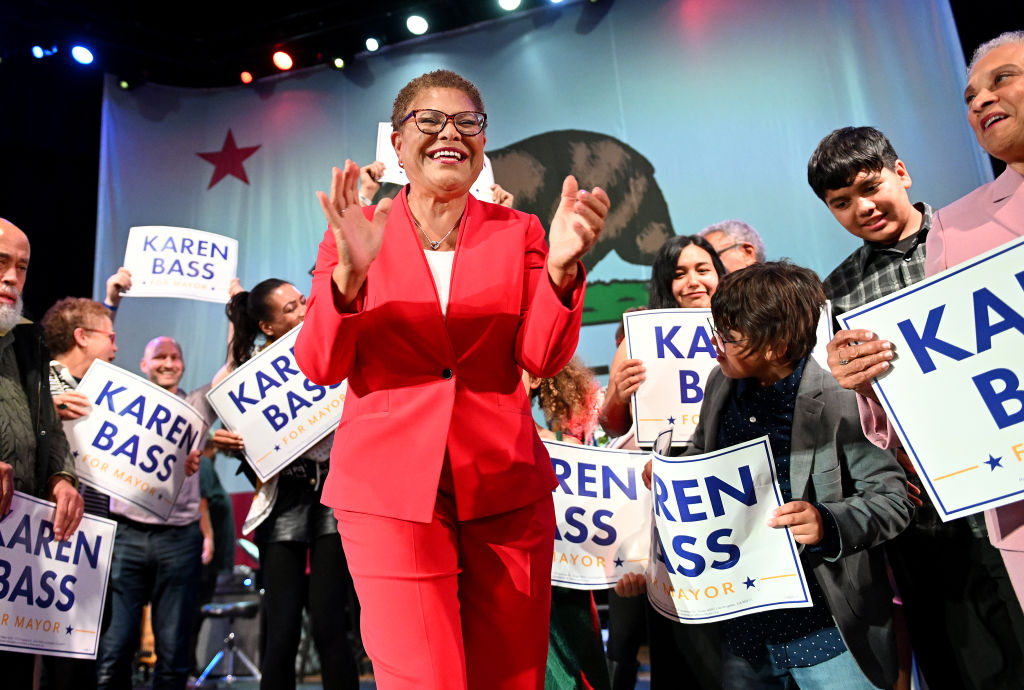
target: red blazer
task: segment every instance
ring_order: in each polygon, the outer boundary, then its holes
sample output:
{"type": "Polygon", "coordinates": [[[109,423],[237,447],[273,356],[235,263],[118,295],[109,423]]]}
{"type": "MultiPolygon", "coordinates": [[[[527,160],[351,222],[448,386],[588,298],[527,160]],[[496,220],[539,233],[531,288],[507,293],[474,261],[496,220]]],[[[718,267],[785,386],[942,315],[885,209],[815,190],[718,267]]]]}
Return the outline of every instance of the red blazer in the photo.
{"type": "Polygon", "coordinates": [[[330,507],[421,522],[431,521],[445,452],[450,458],[458,517],[468,519],[506,512],[548,495],[557,483],[547,453],[537,434],[521,378],[522,368],[545,378],[559,372],[576,350],[586,281],[580,265],[569,309],[558,299],[547,276],[544,232],[537,217],[469,197],[455,251],[447,318],[442,315],[436,290],[406,200],[407,188],[397,196],[384,231],[383,244],[351,313],[338,310],[330,277],[337,262],[336,243],[329,229],[321,243],[304,324],[294,352],[304,374],[315,383],[332,384],[348,378],[348,392],[334,444],[322,501],[330,507]]]}

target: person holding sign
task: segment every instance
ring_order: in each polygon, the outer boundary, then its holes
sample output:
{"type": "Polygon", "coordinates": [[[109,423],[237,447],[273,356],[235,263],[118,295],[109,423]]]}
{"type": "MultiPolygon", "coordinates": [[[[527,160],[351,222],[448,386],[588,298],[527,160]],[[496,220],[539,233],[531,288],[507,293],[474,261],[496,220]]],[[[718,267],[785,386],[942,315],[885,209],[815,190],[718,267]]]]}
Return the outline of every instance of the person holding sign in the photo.
{"type": "Polygon", "coordinates": [[[775,510],[769,526],[789,529],[803,548],[801,561],[815,576],[809,579],[813,607],[747,615],[722,623],[723,682],[726,687],[760,687],[789,677],[802,688],[847,688],[892,687],[897,670],[889,591],[883,554],[876,547],[900,533],[907,526],[914,506],[907,496],[905,475],[893,456],[869,444],[860,432],[854,396],[837,385],[809,356],[816,339],[816,328],[825,298],[821,283],[812,271],[782,262],[753,265],[723,278],[711,303],[719,365],[708,380],[698,426],[687,454],[701,454],[768,435],[785,504],[775,510]]]}
{"type": "Polygon", "coordinates": [[[320,247],[307,314],[294,354],[309,380],[327,386],[348,378],[348,394],[322,499],[334,508],[362,608],[363,639],[382,688],[541,688],[546,660],[554,527],[551,489],[557,484],[550,460],[530,420],[528,400],[520,380],[523,368],[538,376],[551,376],[566,364],[578,341],[585,281],[581,258],[596,242],[611,204],[604,190],[581,191],[572,175],[565,179],[547,244],[538,218],[473,198],[469,193],[483,165],[487,118],[477,88],[457,74],[442,69],[414,79],[399,92],[392,110],[392,145],[411,182],[395,198],[361,210],[357,199],[358,166],[350,161],[333,173],[331,194],[317,193],[329,226],[320,247]]]}
{"type": "MultiPolygon", "coordinates": [[[[663,244],[654,260],[650,288],[649,309],[681,308],[707,308],[721,278],[727,273],[718,254],[707,240],[697,235],[672,237],[663,244]]],[[[621,342],[610,366],[608,390],[598,419],[602,427],[610,436],[622,436],[632,427],[631,400],[633,394],[646,378],[643,361],[628,358],[625,342],[621,342]]]]}
{"type": "MultiPolygon", "coordinates": [[[[978,47],[971,60],[964,98],[967,108],[967,119],[981,147],[992,156],[1006,163],[1006,170],[995,179],[936,212],[926,243],[925,275],[931,276],[1024,235],[1024,31],[1012,31],[1002,34],[978,47]]],[[[887,449],[899,445],[899,440],[883,409],[875,400],[870,381],[893,365],[892,344],[881,334],[859,331],[839,331],[829,346],[829,365],[840,384],[859,392],[863,430],[871,441],[887,449]]],[[[985,512],[990,542],[1000,550],[1020,607],[1024,607],[1024,500],[985,512]]],[[[1020,390],[1007,387],[1004,399],[1009,409],[1015,404],[1019,410],[1020,390]]],[[[1022,634],[1018,633],[1018,645],[1024,650],[1022,634]]]]}
{"type": "MultiPolygon", "coordinates": [[[[344,625],[339,625],[339,617],[346,610],[349,575],[333,511],[320,503],[333,437],[331,433],[267,481],[260,483],[243,527],[245,535],[255,530],[254,539],[259,548],[262,583],[264,589],[263,610],[267,633],[263,642],[261,687],[275,690],[295,687],[295,660],[301,636],[302,612],[305,606],[311,616],[313,638],[321,663],[323,688],[330,690],[358,687],[358,671],[344,625]],[[309,565],[308,598],[306,575],[307,561],[309,565]]],[[[256,340],[262,336],[269,345],[304,321],[306,314],[306,299],[292,284],[272,277],[257,284],[251,291],[237,290],[226,307],[231,327],[228,365],[214,378],[214,385],[232,370],[250,360],[256,350],[256,340]]],[[[215,431],[213,441],[222,449],[236,453],[246,447],[242,435],[222,428],[215,431]]]]}
{"type": "MultiPolygon", "coordinates": [[[[83,515],[83,500],[77,489],[77,478],[72,457],[46,383],[49,357],[38,327],[22,317],[22,294],[27,276],[31,250],[28,238],[18,227],[6,220],[0,218],[0,421],[0,517],[7,516],[15,490],[52,501],[56,504],[52,525],[55,540],[67,541],[78,527],[83,515]]],[[[0,663],[6,684],[12,687],[33,687],[34,655],[0,651],[0,663]]]]}
{"type": "MultiPolygon", "coordinates": [[[[592,591],[553,586],[549,638],[549,647],[544,686],[546,690],[610,690],[610,680],[592,591]]],[[[538,434],[544,439],[579,445],[591,435],[594,421],[594,396],[598,387],[590,370],[574,356],[563,370],[553,377],[539,379],[524,370],[523,383],[532,400],[537,400],[549,427],[537,427],[538,434]]]]}

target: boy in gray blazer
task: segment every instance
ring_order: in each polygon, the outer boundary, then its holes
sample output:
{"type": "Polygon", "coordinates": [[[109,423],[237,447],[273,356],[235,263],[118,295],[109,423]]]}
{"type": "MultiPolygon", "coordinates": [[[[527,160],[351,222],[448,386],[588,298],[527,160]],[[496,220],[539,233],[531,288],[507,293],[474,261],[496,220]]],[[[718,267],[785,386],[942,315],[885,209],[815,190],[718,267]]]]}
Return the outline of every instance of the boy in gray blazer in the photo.
{"type": "Polygon", "coordinates": [[[815,330],[825,298],[821,282],[812,271],[782,261],[752,266],[723,278],[712,300],[713,333],[720,366],[708,378],[699,423],[687,454],[706,453],[768,434],[785,503],[773,513],[768,525],[789,529],[799,544],[814,603],[813,607],[752,614],[722,623],[723,683],[727,688],[786,687],[791,678],[802,689],[892,687],[897,671],[890,591],[880,544],[898,535],[907,525],[913,512],[904,473],[892,455],[870,445],[861,432],[855,396],[841,386],[809,356],[815,342],[815,330]]]}

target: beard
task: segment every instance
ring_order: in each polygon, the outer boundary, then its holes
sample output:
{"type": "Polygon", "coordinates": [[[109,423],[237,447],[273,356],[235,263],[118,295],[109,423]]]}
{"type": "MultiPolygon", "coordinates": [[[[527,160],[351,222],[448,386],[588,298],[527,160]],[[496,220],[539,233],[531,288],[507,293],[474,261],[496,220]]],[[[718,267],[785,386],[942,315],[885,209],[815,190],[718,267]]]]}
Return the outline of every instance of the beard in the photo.
{"type": "MultiPolygon", "coordinates": [[[[5,333],[11,330],[20,321],[23,308],[23,301],[21,293],[16,290],[12,290],[16,299],[15,304],[0,304],[0,333],[5,333]]],[[[12,294],[8,290],[5,294],[12,294]]]]}

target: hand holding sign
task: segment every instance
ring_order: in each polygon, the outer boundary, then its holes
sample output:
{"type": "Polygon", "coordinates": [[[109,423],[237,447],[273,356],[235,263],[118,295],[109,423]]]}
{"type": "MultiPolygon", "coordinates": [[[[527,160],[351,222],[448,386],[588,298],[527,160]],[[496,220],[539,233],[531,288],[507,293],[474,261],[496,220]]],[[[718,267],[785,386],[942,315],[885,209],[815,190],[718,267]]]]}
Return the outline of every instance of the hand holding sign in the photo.
{"type": "Polygon", "coordinates": [[[386,199],[377,204],[372,221],[368,221],[362,212],[358,197],[358,183],[361,169],[352,161],[347,159],[343,170],[332,168],[332,184],[330,197],[318,190],[317,196],[336,243],[338,255],[338,263],[334,270],[333,280],[344,304],[351,303],[362,286],[370,266],[380,250],[384,228],[391,209],[392,200],[386,199]]]}
{"type": "Polygon", "coordinates": [[[54,538],[58,541],[64,541],[70,538],[71,534],[78,528],[84,513],[84,502],[82,496],[66,478],[59,477],[53,480],[50,491],[50,498],[56,506],[53,524],[54,538]]]}
{"type": "Polygon", "coordinates": [[[131,272],[126,267],[122,266],[106,280],[106,293],[105,304],[109,307],[117,308],[121,302],[122,294],[128,292],[132,286],[131,272]]]}
{"type": "Polygon", "coordinates": [[[822,516],[815,506],[806,501],[792,501],[772,510],[772,516],[767,522],[768,526],[777,528],[788,527],[795,541],[802,544],[811,545],[818,544],[824,537],[824,529],[822,516]]]}
{"type": "Polygon", "coordinates": [[[877,400],[871,386],[872,379],[882,374],[890,365],[890,361],[893,357],[892,345],[889,341],[879,340],[877,335],[868,330],[842,330],[837,333],[827,346],[827,361],[829,369],[841,386],[854,391],[866,397],[877,400]]]}
{"type": "Polygon", "coordinates": [[[91,407],[87,397],[79,393],[72,391],[53,395],[53,401],[56,407],[57,414],[61,420],[70,420],[79,418],[87,414],[91,407]]]}

